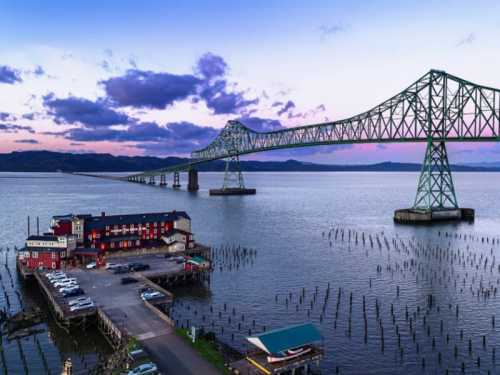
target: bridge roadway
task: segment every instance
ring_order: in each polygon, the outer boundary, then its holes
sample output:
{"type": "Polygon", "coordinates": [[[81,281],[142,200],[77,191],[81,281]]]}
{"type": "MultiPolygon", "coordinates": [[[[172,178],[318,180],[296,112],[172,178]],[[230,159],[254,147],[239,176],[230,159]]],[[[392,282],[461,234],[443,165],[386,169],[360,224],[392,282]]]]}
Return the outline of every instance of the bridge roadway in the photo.
{"type": "MultiPolygon", "coordinates": [[[[191,375],[200,374],[213,375],[220,374],[218,370],[203,358],[181,337],[176,334],[173,327],[169,325],[146,306],[139,296],[139,289],[145,285],[138,283],[125,285],[121,285],[121,278],[125,275],[115,275],[111,272],[103,269],[93,270],[73,269],[66,271],[69,275],[76,278],[86,294],[94,300],[96,304],[114,324],[129,335],[135,337],[150,355],[164,375],[173,375],[182,374],[191,375]]],[[[142,273],[145,277],[149,272],[153,274],[158,272],[173,273],[178,273],[182,271],[182,266],[168,261],[161,255],[149,255],[140,257],[126,258],[120,258],[119,262],[124,263],[132,261],[150,264],[152,270],[142,273]]]]}

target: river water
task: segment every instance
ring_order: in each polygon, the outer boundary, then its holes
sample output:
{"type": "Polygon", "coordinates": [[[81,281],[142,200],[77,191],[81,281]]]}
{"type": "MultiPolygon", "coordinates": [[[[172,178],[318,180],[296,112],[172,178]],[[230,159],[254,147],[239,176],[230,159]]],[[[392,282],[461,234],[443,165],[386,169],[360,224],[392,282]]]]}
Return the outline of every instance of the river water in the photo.
{"type": "MultiPolygon", "coordinates": [[[[44,173],[32,174],[0,173],[0,197],[1,259],[5,266],[0,267],[1,282],[0,304],[12,313],[18,311],[22,305],[44,305],[43,299],[36,288],[17,281],[14,246],[22,247],[26,232],[26,216],[39,217],[42,230],[47,229],[51,215],[73,213],[130,213],[185,209],[191,217],[196,240],[215,247],[217,260],[209,288],[180,288],[172,313],[179,325],[195,324],[214,331],[220,339],[241,350],[246,350],[244,335],[312,320],[322,334],[325,357],[321,365],[323,373],[362,374],[409,374],[457,372],[464,366],[467,373],[499,373],[500,306],[496,291],[499,282],[500,194],[500,173],[454,173],[459,204],[476,209],[476,223],[447,224],[431,227],[414,227],[395,225],[392,220],[393,210],[410,206],[414,197],[418,175],[414,173],[246,173],[246,186],[258,188],[256,196],[210,197],[207,189],[221,186],[222,173],[200,173],[200,191],[195,193],[87,177],[44,173]],[[243,255],[243,248],[255,250],[255,255],[243,255]]],[[[48,315],[43,333],[17,341],[3,340],[1,360],[9,374],[57,374],[65,358],[71,358],[77,373],[86,373],[100,357],[110,352],[102,337],[92,331],[65,334],[48,315]]]]}

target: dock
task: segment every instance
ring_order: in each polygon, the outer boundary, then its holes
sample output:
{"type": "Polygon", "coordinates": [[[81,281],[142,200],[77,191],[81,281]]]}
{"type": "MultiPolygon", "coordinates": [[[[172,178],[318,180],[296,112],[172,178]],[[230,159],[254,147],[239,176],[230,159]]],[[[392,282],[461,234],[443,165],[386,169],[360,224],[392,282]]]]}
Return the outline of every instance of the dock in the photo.
{"type": "Polygon", "coordinates": [[[100,269],[90,270],[78,268],[69,268],[64,270],[69,277],[75,277],[86,295],[94,301],[95,307],[75,312],[70,311],[66,301],[50,283],[42,271],[35,271],[34,276],[57,319],[63,326],[69,328],[75,325],[83,326],[89,322],[95,323],[100,331],[107,339],[111,346],[117,349],[127,343],[129,338],[135,338],[150,355],[161,371],[168,373],[197,374],[218,374],[217,370],[197,353],[191,346],[175,333],[174,323],[166,313],[175,296],[167,288],[176,284],[196,280],[202,280],[208,270],[204,269],[185,271],[183,265],[158,254],[143,255],[117,258],[113,262],[119,259],[120,263],[139,262],[151,265],[149,271],[121,274],[115,274],[110,270],[100,269]],[[144,302],[140,297],[141,289],[148,287],[162,292],[164,297],[144,302]],[[121,284],[122,277],[134,277],[138,282],[129,284],[121,284]]]}

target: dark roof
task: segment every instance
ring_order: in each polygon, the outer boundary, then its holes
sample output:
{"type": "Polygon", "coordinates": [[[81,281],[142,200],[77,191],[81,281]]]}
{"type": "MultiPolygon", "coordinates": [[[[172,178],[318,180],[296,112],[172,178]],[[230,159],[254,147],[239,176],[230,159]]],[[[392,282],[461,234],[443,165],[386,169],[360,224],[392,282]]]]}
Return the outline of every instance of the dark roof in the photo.
{"type": "Polygon", "coordinates": [[[304,346],[321,340],[321,336],[319,332],[312,323],[306,323],[304,324],[296,325],[269,331],[253,336],[247,338],[247,340],[264,351],[270,354],[277,354],[284,351],[304,346]]]}
{"type": "Polygon", "coordinates": [[[76,217],[77,218],[89,218],[93,216],[89,214],[80,214],[76,215],[72,214],[67,214],[65,215],[57,215],[53,216],[53,219],[56,220],[71,220],[76,217]]]}
{"type": "Polygon", "coordinates": [[[175,211],[171,212],[149,213],[139,214],[94,216],[85,220],[85,228],[88,230],[97,229],[101,229],[106,226],[129,224],[141,224],[149,222],[149,223],[165,221],[175,221],[182,217],[190,220],[189,215],[183,211],[175,211]]]}
{"type": "Polygon", "coordinates": [[[58,241],[58,237],[53,235],[30,235],[27,239],[27,240],[44,241],[58,241]]]}
{"type": "Polygon", "coordinates": [[[34,252],[32,251],[43,252],[60,252],[68,250],[66,248],[62,248],[44,247],[29,247],[27,246],[23,248],[22,251],[27,251],[34,252]]]}

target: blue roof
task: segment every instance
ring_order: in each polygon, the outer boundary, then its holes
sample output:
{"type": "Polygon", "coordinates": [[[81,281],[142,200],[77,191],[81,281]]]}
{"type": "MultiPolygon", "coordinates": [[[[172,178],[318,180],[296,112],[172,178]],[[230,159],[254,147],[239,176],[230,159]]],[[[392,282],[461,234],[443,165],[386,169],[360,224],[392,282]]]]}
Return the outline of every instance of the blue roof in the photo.
{"type": "Polygon", "coordinates": [[[270,354],[277,354],[287,350],[304,346],[321,340],[321,336],[319,332],[312,323],[306,323],[304,324],[296,325],[274,330],[268,331],[258,335],[252,336],[247,338],[248,341],[270,354]]]}

